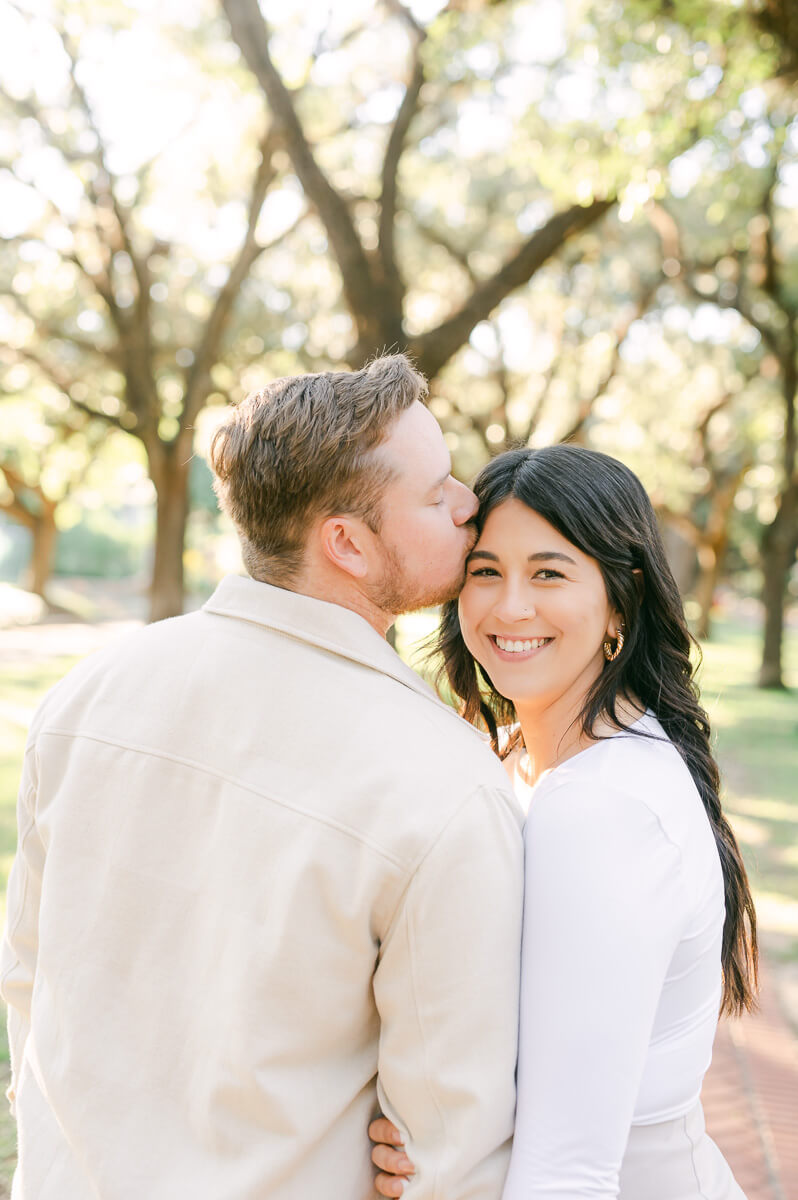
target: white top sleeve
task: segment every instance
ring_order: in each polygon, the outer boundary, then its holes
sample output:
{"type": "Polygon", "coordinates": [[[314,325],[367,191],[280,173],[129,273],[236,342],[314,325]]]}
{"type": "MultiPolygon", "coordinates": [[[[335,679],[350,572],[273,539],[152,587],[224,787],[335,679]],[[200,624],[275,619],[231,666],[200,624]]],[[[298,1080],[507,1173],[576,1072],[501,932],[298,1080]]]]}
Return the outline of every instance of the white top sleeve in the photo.
{"type": "Polygon", "coordinates": [[[503,1200],[593,1200],[617,1196],[619,1174],[663,981],[684,926],[686,907],[679,848],[666,837],[657,817],[638,795],[597,782],[583,769],[568,765],[566,776],[552,775],[536,789],[526,828],[526,865],[517,1114],[514,1146],[503,1200]]]}

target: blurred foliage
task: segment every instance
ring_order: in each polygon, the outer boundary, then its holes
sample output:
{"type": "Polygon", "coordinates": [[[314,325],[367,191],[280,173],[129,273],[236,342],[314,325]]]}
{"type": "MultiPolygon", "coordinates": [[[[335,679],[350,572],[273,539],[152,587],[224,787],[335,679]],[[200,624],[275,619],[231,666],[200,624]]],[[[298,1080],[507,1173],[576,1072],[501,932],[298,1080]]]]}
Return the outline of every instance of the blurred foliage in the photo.
{"type": "MultiPolygon", "coordinates": [[[[761,564],[763,530],[778,512],[786,481],[784,371],[761,329],[784,322],[763,285],[763,196],[769,195],[769,249],[789,304],[798,301],[798,132],[790,4],[776,0],[762,6],[707,0],[507,0],[501,3],[351,0],[343,4],[189,0],[71,0],[26,14],[6,0],[0,7],[2,92],[0,108],[0,382],[45,429],[56,419],[76,427],[53,450],[51,474],[80,459],[89,429],[99,422],[116,433],[91,454],[99,460],[127,433],[136,435],[137,503],[173,509],[188,494],[187,571],[200,585],[214,576],[204,545],[222,546],[207,478],[186,467],[193,446],[201,452],[221,406],[280,374],[356,364],[367,349],[411,346],[434,375],[431,402],[464,478],[505,445],[572,438],[622,456],[644,479],[667,522],[705,557],[723,508],[726,567],[752,581],[761,564]],[[255,14],[273,74],[236,46],[224,11],[255,14]],[[592,214],[582,227],[566,222],[524,278],[504,276],[525,247],[545,240],[565,213],[592,214]],[[165,486],[163,460],[170,453],[179,488],[165,486]],[[742,282],[749,315],[735,306],[742,282]]],[[[81,481],[59,504],[59,525],[69,524],[92,490],[81,481]]],[[[36,438],[7,424],[0,432],[32,461],[36,438]]]]}

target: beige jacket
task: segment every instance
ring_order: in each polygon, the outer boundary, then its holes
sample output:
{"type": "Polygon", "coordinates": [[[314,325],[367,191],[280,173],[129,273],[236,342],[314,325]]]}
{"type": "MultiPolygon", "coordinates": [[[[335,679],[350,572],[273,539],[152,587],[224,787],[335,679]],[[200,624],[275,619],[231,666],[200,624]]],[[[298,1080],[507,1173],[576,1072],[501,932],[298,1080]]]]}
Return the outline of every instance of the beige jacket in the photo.
{"type": "Polygon", "coordinates": [[[362,618],[345,608],[232,576],[198,613],[149,627],[79,665],[47,698],[33,721],[19,802],[20,845],[9,888],[1,992],[9,1005],[13,1079],[20,1142],[14,1200],[360,1200],[373,1195],[366,1124],[380,1107],[404,1129],[419,1172],[405,1194],[413,1200],[490,1200],[501,1195],[513,1122],[522,883],[521,817],[503,771],[475,732],[441,702],[362,618]]]}

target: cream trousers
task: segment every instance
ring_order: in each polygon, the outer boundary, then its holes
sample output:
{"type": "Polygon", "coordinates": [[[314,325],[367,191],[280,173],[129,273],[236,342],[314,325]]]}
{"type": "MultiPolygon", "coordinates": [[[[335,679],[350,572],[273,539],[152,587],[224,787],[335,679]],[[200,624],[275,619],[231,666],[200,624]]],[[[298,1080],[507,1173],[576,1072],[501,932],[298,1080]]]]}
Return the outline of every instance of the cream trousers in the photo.
{"type": "Polygon", "coordinates": [[[745,1200],[744,1194],[735,1180],[730,1168],[717,1146],[706,1133],[703,1111],[700,1102],[686,1115],[667,1122],[632,1127],[621,1170],[619,1200],[745,1200]]]}

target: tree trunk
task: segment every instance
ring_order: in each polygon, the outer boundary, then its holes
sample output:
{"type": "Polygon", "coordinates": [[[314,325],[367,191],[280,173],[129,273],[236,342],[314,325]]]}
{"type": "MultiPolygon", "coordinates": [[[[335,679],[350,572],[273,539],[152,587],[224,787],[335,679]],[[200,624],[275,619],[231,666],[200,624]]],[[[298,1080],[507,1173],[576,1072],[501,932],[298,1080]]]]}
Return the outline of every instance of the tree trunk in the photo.
{"type": "Polygon", "coordinates": [[[758,685],[763,688],[783,689],[782,656],[785,599],[789,574],[793,565],[798,544],[798,480],[793,480],[781,497],[775,520],[765,530],[762,541],[762,564],[764,579],[762,596],[765,612],[763,652],[758,685]]]}
{"type": "Polygon", "coordinates": [[[47,602],[46,589],[51,577],[54,563],[57,529],[55,521],[55,505],[48,503],[30,526],[32,537],[32,548],[27,575],[27,588],[47,602]]]}
{"type": "Polygon", "coordinates": [[[711,635],[712,611],[714,596],[720,573],[722,555],[718,554],[716,547],[707,541],[698,547],[699,575],[695,589],[695,598],[699,608],[699,616],[695,633],[699,639],[707,640],[711,635]]]}
{"type": "MultiPolygon", "coordinates": [[[[715,593],[722,576],[728,551],[728,525],[724,524],[722,533],[711,540],[703,543],[698,549],[699,575],[695,590],[695,597],[700,609],[696,632],[699,639],[707,640],[711,637],[712,627],[712,615],[715,593]]],[[[724,511],[724,518],[727,523],[730,505],[724,511]]]]}
{"type": "Polygon", "coordinates": [[[183,554],[189,506],[188,485],[192,448],[189,436],[182,436],[176,442],[165,444],[161,442],[149,449],[150,472],[156,491],[156,526],[154,556],[150,593],[150,622],[182,614],[184,604],[184,581],[183,554]]]}
{"type": "Polygon", "coordinates": [[[729,525],[736,495],[749,464],[745,463],[733,476],[716,482],[716,489],[710,512],[705,525],[704,535],[698,546],[698,559],[700,572],[695,591],[700,610],[697,632],[699,638],[708,640],[711,635],[712,612],[714,596],[724,568],[729,545],[729,525]]]}

